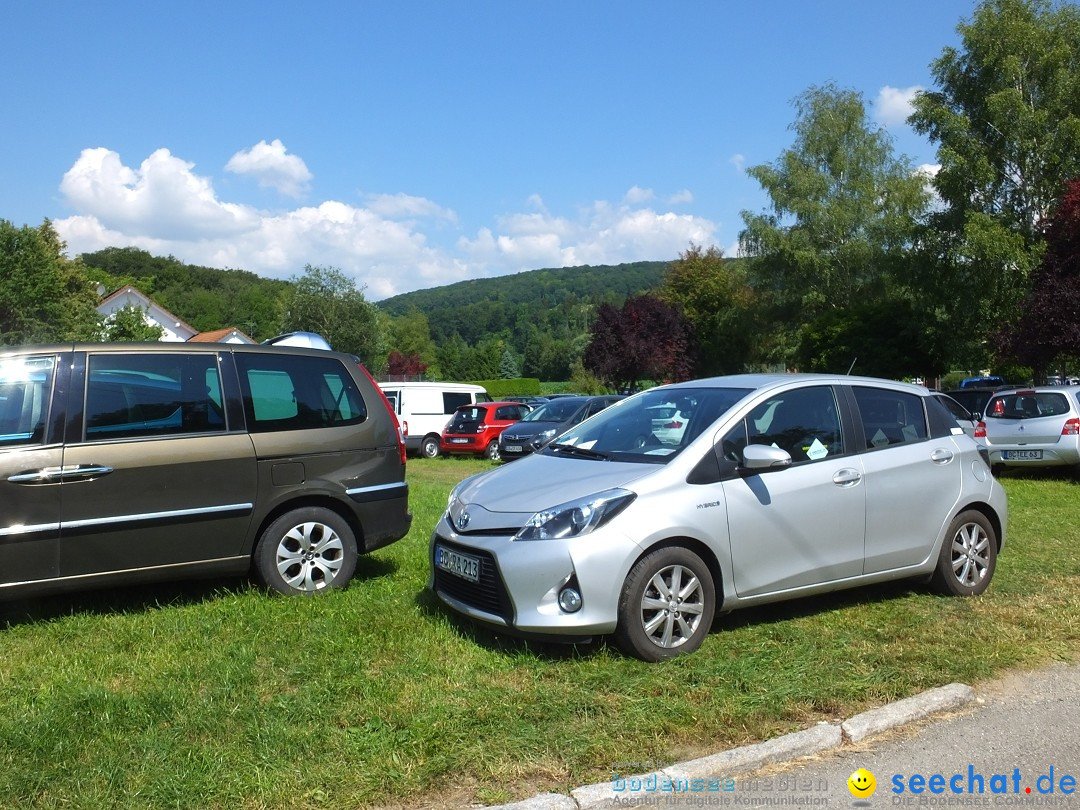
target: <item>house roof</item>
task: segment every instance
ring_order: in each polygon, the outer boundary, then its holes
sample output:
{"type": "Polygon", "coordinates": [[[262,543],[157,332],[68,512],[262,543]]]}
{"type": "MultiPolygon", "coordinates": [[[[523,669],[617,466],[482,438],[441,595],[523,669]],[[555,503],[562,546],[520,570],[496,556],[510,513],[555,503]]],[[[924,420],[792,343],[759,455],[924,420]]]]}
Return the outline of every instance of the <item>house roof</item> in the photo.
{"type": "Polygon", "coordinates": [[[242,342],[256,343],[256,341],[235,327],[228,327],[221,329],[197,334],[189,339],[188,342],[206,342],[210,343],[221,342],[227,342],[229,338],[234,336],[240,338],[242,342]]]}
{"type": "Polygon", "coordinates": [[[173,323],[175,327],[189,331],[193,335],[199,334],[197,330],[172,313],[162,307],[132,285],[126,285],[102,299],[98,306],[98,311],[103,311],[110,302],[125,295],[129,295],[138,299],[148,312],[159,313],[162,317],[155,318],[160,321],[164,320],[173,323]]]}

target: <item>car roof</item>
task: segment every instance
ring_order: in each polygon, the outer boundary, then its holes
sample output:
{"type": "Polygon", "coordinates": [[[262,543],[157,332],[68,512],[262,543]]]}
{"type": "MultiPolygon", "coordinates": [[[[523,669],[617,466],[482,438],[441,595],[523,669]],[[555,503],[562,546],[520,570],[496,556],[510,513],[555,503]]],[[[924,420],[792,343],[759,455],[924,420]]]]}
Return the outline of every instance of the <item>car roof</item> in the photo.
{"type": "Polygon", "coordinates": [[[810,383],[844,385],[862,384],[889,387],[925,396],[930,392],[925,386],[880,378],[837,374],[795,373],[751,373],[715,377],[670,384],[649,390],[677,391],[686,389],[711,388],[744,388],[759,390],[789,385],[793,383],[810,383]]]}

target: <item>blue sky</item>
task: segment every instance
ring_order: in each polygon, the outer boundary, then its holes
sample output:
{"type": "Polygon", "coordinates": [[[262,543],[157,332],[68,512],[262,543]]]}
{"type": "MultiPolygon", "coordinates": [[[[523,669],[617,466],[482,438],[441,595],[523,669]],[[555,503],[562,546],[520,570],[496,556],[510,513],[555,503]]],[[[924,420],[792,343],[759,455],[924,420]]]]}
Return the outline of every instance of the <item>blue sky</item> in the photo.
{"type": "Polygon", "coordinates": [[[249,270],[265,277],[293,278],[308,264],[341,268],[374,300],[410,290],[543,267],[674,259],[692,244],[715,245],[734,256],[743,210],[761,211],[768,201],[745,167],[774,161],[793,142],[794,98],[811,86],[831,83],[863,93],[871,118],[892,133],[896,149],[918,165],[934,165],[935,149],[902,122],[913,90],[933,88],[928,64],[958,40],[956,25],[973,14],[975,0],[765,0],[622,0],[440,2],[160,3],[39,0],[6,4],[0,46],[7,112],[0,134],[0,217],[21,227],[52,219],[72,254],[128,244],[195,264],[249,270]]]}

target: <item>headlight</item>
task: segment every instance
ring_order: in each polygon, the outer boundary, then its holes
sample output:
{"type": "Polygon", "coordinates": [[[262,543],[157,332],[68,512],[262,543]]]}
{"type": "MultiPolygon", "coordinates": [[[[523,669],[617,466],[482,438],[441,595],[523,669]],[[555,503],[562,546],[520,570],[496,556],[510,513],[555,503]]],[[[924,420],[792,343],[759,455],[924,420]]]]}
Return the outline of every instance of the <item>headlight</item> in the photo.
{"type": "Polygon", "coordinates": [[[541,445],[546,443],[554,437],[557,429],[551,428],[536,434],[534,441],[535,445],[541,445]]]}
{"type": "Polygon", "coordinates": [[[558,539],[585,535],[605,524],[619,513],[636,498],[636,494],[622,489],[611,489],[538,512],[531,517],[513,539],[518,540],[535,540],[558,539]]]}

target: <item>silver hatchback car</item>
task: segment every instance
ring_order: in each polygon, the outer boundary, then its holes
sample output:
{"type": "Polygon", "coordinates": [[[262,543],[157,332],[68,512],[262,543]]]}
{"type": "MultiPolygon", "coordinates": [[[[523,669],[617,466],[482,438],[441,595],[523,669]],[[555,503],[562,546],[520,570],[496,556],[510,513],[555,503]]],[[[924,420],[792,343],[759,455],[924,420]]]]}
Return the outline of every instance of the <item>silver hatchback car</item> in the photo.
{"type": "Polygon", "coordinates": [[[1065,466],[1080,470],[1080,406],[1077,389],[1073,387],[1044,386],[1026,389],[1004,390],[995,393],[988,402],[983,417],[976,430],[976,440],[986,443],[992,464],[1010,467],[1032,467],[1065,466]]]}
{"type": "Polygon", "coordinates": [[[737,375],[659,387],[616,403],[525,459],[464,480],[454,490],[430,541],[431,589],[450,607],[498,630],[564,642],[610,633],[625,652],[653,662],[694,650],[703,642],[718,612],[815,593],[908,577],[930,580],[941,592],[965,596],[983,592],[990,582],[1005,537],[1007,500],[978,446],[924,387],[875,379],[817,375],[737,375]],[[657,437],[653,431],[655,407],[676,402],[686,427],[657,437]]]}

